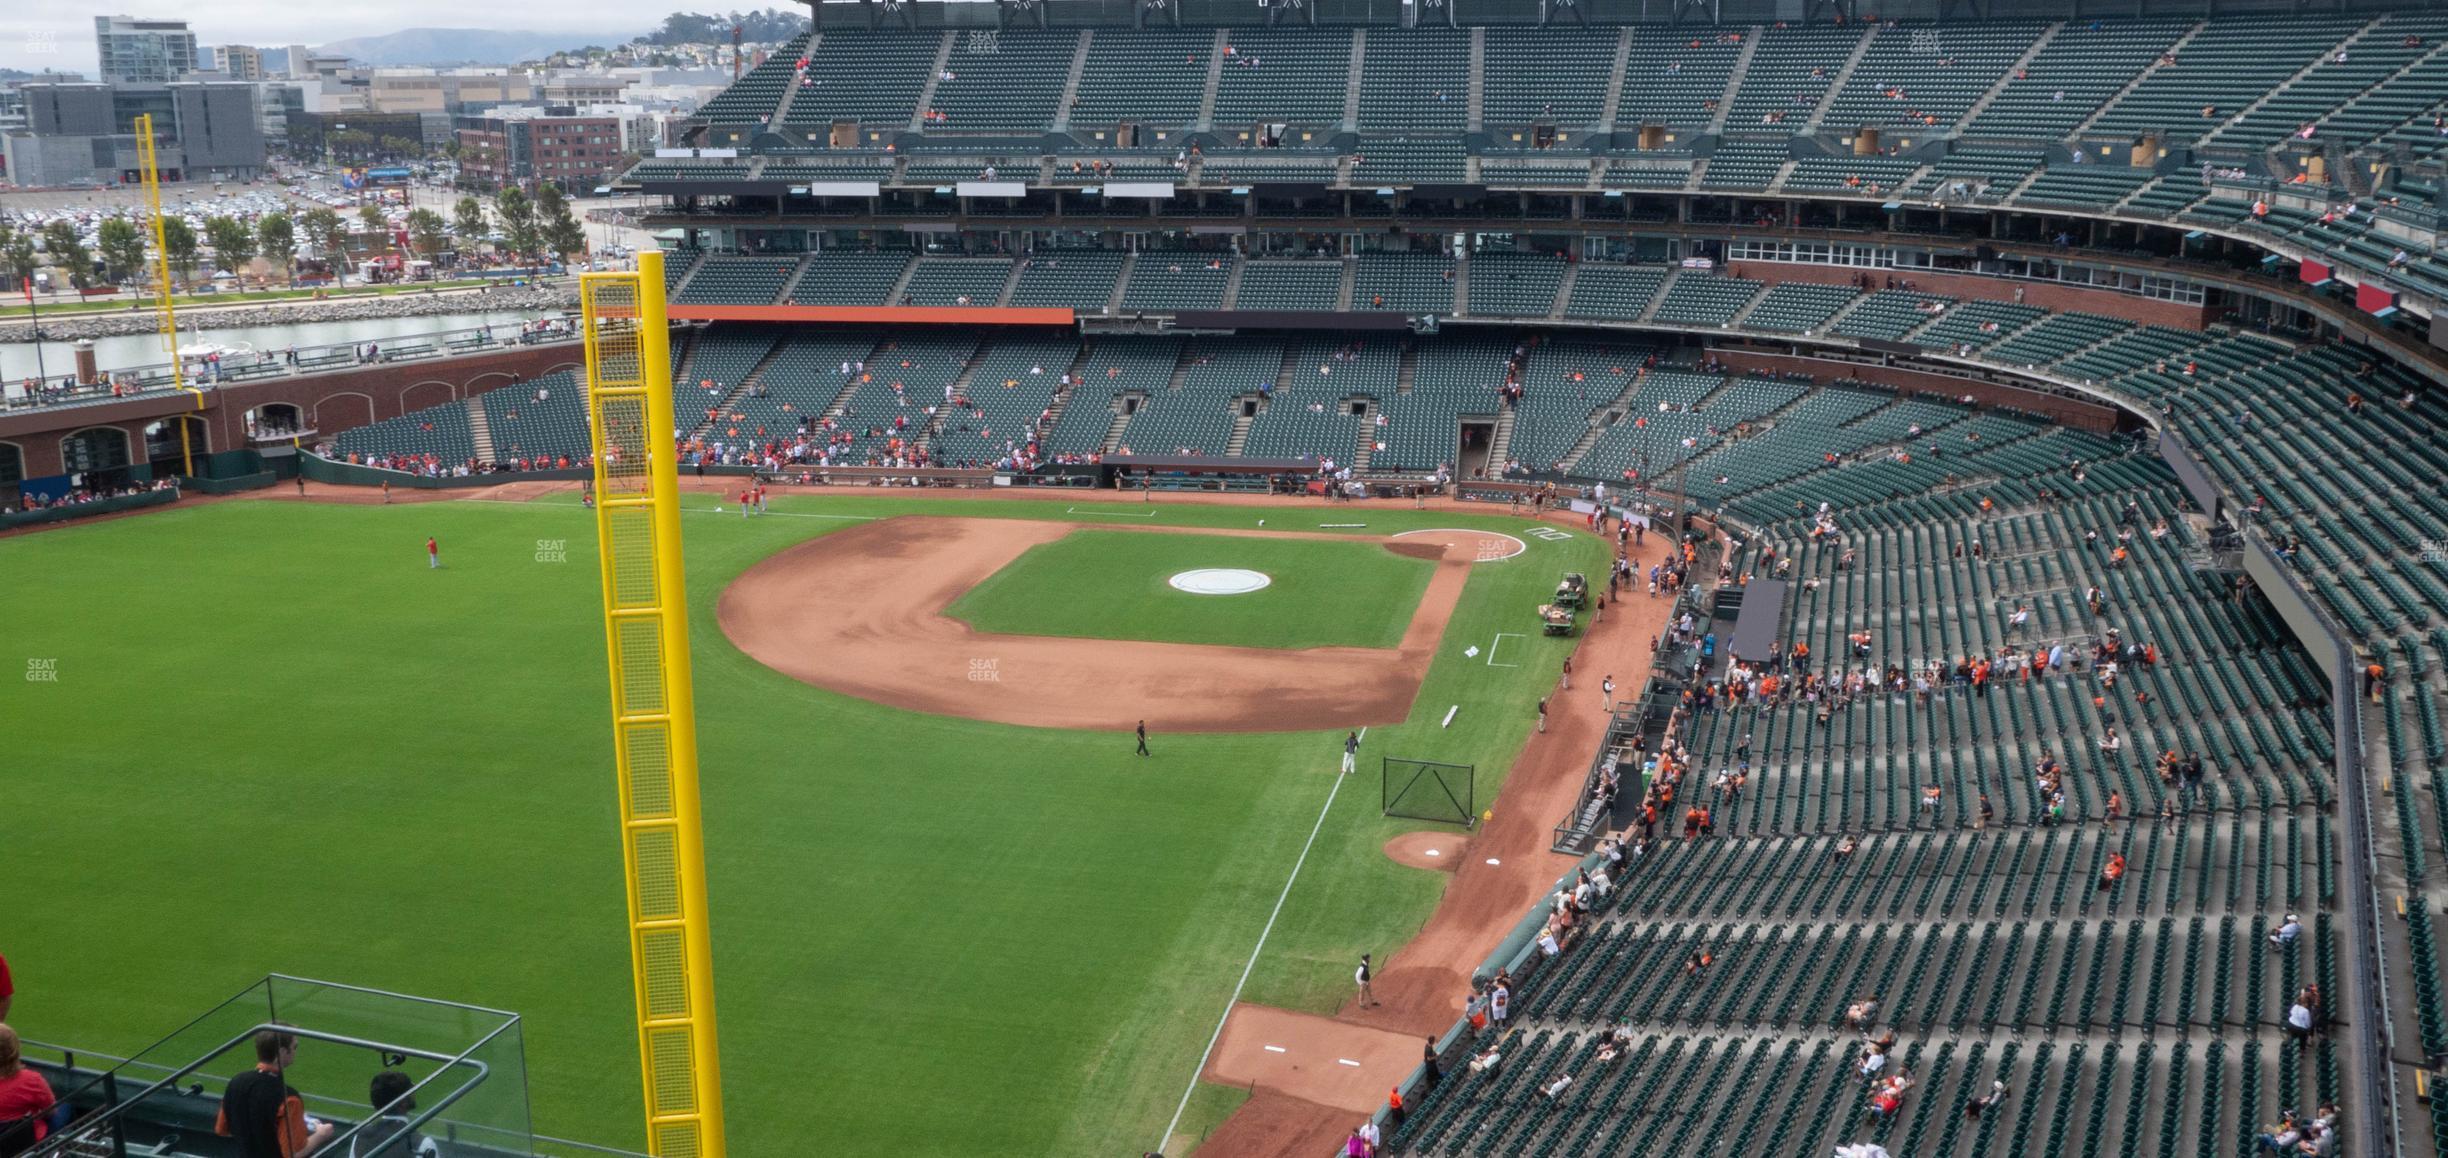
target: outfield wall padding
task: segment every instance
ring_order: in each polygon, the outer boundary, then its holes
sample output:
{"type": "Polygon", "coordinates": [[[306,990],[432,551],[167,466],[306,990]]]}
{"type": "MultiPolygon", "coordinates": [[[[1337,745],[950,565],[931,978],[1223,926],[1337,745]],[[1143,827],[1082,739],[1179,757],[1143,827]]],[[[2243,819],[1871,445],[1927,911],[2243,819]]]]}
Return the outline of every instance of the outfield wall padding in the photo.
{"type": "Polygon", "coordinates": [[[0,514],[0,530],[55,523],[154,506],[168,505],[177,501],[181,494],[176,490],[162,490],[110,498],[87,503],[29,511],[0,514]]]}
{"type": "Polygon", "coordinates": [[[270,471],[260,471],[254,473],[223,477],[204,477],[182,476],[180,484],[183,489],[190,489],[202,494],[221,495],[268,488],[277,484],[280,475],[270,471]]]}
{"type": "Polygon", "coordinates": [[[308,480],[338,485],[374,487],[388,482],[395,488],[435,490],[483,488],[518,481],[575,481],[593,478],[591,468],[574,468],[562,470],[483,473],[460,477],[430,477],[407,472],[338,461],[311,454],[299,456],[300,472],[308,480]]]}

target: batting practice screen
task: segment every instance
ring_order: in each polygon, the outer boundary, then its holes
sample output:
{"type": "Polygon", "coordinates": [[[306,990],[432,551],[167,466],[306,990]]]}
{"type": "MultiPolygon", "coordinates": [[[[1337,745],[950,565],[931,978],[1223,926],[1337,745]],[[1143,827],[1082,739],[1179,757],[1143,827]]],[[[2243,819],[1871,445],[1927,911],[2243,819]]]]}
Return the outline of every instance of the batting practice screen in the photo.
{"type": "Polygon", "coordinates": [[[1475,766],[1391,757],[1382,758],[1382,815],[1458,824],[1470,829],[1475,822],[1475,766]]]}

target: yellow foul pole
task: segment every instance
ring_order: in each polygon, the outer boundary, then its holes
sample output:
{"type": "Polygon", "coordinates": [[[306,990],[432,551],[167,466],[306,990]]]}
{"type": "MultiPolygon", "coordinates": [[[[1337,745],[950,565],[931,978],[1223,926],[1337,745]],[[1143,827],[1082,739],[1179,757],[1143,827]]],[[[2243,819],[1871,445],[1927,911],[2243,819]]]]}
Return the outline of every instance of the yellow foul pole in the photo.
{"type": "Polygon", "coordinates": [[[662,254],[642,253],[636,271],[580,276],[599,548],[612,690],[613,726],[649,1153],[664,1158],[720,1158],[725,1155],[677,482],[677,465],[662,254]]]}
{"type": "MultiPolygon", "coordinates": [[[[158,321],[172,369],[173,387],[190,392],[197,410],[203,409],[202,393],[186,384],[178,351],[171,273],[161,201],[156,145],[151,114],[137,116],[134,122],[153,246],[158,321]]],[[[179,424],[184,472],[189,478],[194,476],[192,449],[189,440],[189,424],[182,415],[179,424]]]]}

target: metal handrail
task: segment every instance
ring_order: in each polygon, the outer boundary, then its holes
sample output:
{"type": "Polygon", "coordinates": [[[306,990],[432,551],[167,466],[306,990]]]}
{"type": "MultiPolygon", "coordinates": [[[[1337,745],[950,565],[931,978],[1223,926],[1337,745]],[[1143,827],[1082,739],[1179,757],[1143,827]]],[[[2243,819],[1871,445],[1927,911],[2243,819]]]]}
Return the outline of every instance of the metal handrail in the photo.
{"type": "MultiPolygon", "coordinates": [[[[446,1073],[462,1066],[474,1067],[476,1073],[410,1121],[410,1130],[421,1128],[489,1078],[491,1065],[467,1056],[492,1038],[492,1033],[457,1056],[406,1046],[266,1021],[244,1029],[217,1046],[128,1097],[76,1120],[27,1151],[26,1158],[52,1158],[69,1154],[73,1145],[94,1131],[111,1126],[162,1091],[175,1088],[178,1082],[264,1031],[272,1029],[290,1036],[442,1063],[436,1071],[413,1085],[408,1096],[423,1092],[446,1073]]],[[[352,1142],[375,1118],[362,1118],[325,1145],[334,1150],[343,1142],[352,1142]]]]}

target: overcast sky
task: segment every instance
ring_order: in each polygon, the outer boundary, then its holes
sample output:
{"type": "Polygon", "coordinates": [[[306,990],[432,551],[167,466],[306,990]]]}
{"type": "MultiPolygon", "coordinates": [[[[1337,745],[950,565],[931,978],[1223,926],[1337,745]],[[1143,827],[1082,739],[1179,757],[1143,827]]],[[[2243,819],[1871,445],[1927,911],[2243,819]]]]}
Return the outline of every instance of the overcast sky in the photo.
{"type": "Polygon", "coordinates": [[[299,43],[309,45],[418,27],[493,28],[575,33],[572,44],[622,42],[651,28],[672,10],[727,10],[734,7],[792,7],[760,0],[750,3],[695,4],[676,0],[524,0],[506,5],[496,0],[373,0],[361,3],[314,4],[283,0],[212,0],[210,4],[147,2],[125,7],[88,0],[15,0],[7,5],[13,15],[0,21],[0,66],[31,70],[53,69],[95,75],[97,63],[92,24],[96,14],[188,19],[200,45],[239,43],[271,47],[299,43]]]}

